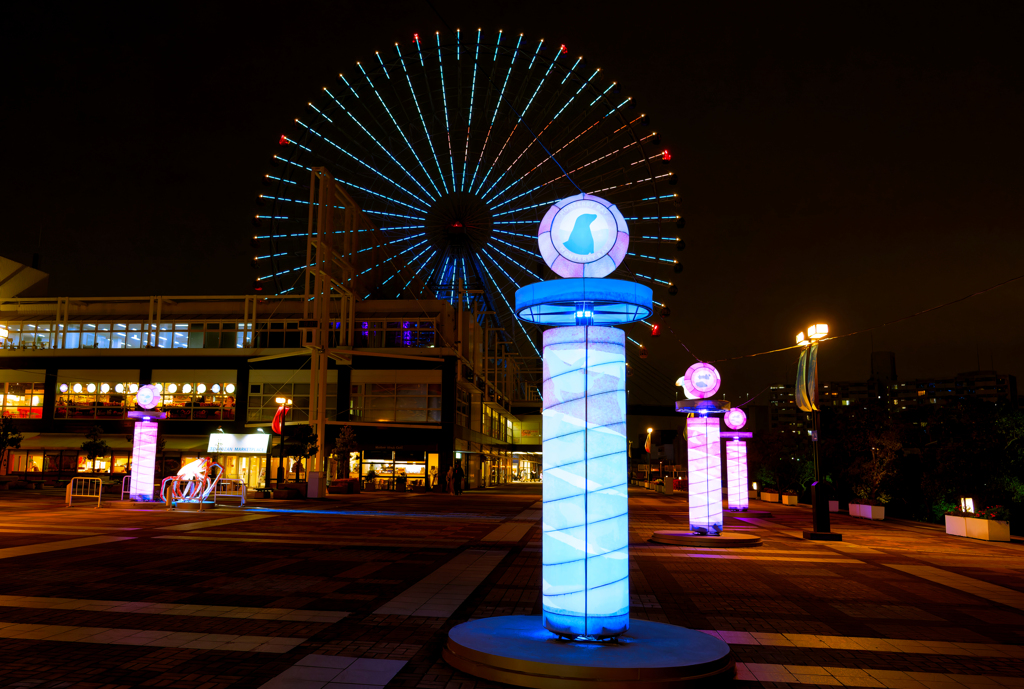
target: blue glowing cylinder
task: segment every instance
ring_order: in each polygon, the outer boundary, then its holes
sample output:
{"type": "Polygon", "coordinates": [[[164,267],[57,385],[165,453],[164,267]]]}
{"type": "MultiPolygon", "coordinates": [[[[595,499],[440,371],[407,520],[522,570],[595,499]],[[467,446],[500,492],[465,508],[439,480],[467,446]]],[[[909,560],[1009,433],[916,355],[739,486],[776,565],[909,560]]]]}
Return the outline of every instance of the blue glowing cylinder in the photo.
{"type": "Polygon", "coordinates": [[[542,577],[543,623],[551,632],[572,637],[608,638],[626,632],[629,626],[627,460],[625,373],[625,333],[615,327],[583,326],[549,328],[543,335],[543,468],[542,577]]]}

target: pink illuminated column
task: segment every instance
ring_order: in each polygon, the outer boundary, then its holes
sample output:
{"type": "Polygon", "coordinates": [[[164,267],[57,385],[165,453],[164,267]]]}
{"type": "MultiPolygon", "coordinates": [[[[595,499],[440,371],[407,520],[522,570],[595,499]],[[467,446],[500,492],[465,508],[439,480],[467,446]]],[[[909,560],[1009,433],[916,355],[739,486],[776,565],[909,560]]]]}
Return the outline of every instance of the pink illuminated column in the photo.
{"type": "Polygon", "coordinates": [[[746,443],[742,440],[736,439],[726,442],[728,502],[730,511],[747,511],[749,504],[747,486],[747,458],[746,443]]]}
{"type": "Polygon", "coordinates": [[[155,458],[157,445],[158,425],[156,421],[166,417],[166,413],[153,410],[160,402],[160,390],[156,385],[148,384],[139,387],[136,396],[136,404],[145,411],[129,411],[127,417],[136,420],[133,442],[130,488],[130,499],[138,501],[152,501],[155,476],[155,458]]]}
{"type": "Polygon", "coordinates": [[[152,501],[155,476],[155,460],[157,441],[158,423],[148,420],[138,420],[135,424],[133,443],[133,454],[130,487],[130,496],[131,500],[152,501]]]}
{"type": "Polygon", "coordinates": [[[721,434],[730,441],[726,445],[726,457],[728,500],[730,511],[746,511],[749,507],[749,497],[747,479],[747,452],[745,439],[752,437],[752,433],[740,431],[746,422],[746,414],[740,408],[733,408],[726,412],[724,419],[725,425],[731,430],[721,434]]]}
{"type": "Polygon", "coordinates": [[[688,456],[689,498],[689,521],[691,530],[700,533],[720,533],[723,527],[720,432],[718,417],[702,416],[688,418],[686,426],[688,456]]]}

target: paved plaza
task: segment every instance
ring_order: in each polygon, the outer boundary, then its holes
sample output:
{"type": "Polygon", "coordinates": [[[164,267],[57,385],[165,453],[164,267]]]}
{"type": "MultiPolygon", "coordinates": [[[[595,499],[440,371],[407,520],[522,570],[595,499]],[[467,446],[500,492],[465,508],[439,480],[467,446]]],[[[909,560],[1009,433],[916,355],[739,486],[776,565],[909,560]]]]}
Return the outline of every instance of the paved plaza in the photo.
{"type": "MultiPolygon", "coordinates": [[[[203,513],[79,506],[67,509],[58,493],[9,492],[0,497],[0,686],[39,689],[150,687],[195,689],[412,687],[454,689],[497,686],[454,671],[440,657],[448,629],[467,620],[495,615],[540,614],[540,486],[517,486],[462,495],[366,493],[308,502],[258,501],[203,513]]],[[[686,497],[630,490],[631,617],[685,626],[718,636],[732,645],[739,678],[722,686],[986,687],[1024,686],[1024,543],[989,543],[947,536],[938,528],[904,522],[872,522],[834,514],[833,529],[844,534],[842,543],[808,542],[799,537],[810,521],[809,508],[772,505],[773,519],[727,518],[726,527],[762,536],[763,547],[731,551],[650,544],[652,531],[686,525],[686,497]]]]}

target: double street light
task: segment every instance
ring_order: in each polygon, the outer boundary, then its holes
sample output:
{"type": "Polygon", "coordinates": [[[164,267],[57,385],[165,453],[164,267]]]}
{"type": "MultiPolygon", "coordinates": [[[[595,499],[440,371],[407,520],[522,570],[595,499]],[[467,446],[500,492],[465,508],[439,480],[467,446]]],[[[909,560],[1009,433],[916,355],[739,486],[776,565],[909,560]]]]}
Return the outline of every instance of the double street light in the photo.
{"type": "Polygon", "coordinates": [[[817,344],[828,335],[829,329],[828,324],[816,323],[796,335],[796,344],[804,348],[800,357],[794,394],[798,407],[803,411],[811,413],[812,427],[811,434],[814,475],[815,480],[811,487],[812,499],[812,531],[803,531],[804,538],[814,540],[842,540],[841,534],[831,533],[828,506],[829,495],[822,478],[819,448],[819,433],[820,429],[817,387],[817,344]]]}

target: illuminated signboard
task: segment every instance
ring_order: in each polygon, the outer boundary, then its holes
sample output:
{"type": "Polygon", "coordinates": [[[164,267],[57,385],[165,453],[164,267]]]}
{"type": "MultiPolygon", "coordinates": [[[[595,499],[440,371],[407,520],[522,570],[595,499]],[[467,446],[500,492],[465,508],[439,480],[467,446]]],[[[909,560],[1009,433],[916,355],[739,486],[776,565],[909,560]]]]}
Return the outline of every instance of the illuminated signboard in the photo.
{"type": "Polygon", "coordinates": [[[733,430],[739,430],[746,424],[746,415],[740,408],[732,408],[724,414],[724,421],[727,427],[733,430]]]}
{"type": "Polygon", "coordinates": [[[540,252],[548,266],[561,277],[580,278],[602,278],[614,271],[625,257],[629,241],[629,235],[624,218],[615,205],[596,196],[583,194],[558,201],[549,208],[540,225],[538,236],[540,252]]]}
{"type": "Polygon", "coordinates": [[[155,385],[144,385],[138,388],[136,395],[136,403],[141,407],[145,409],[153,409],[158,405],[160,400],[159,391],[155,385]]]}
{"type": "Polygon", "coordinates": [[[207,452],[212,453],[266,454],[268,447],[270,435],[265,433],[244,434],[240,435],[225,433],[210,433],[207,452]]]}

